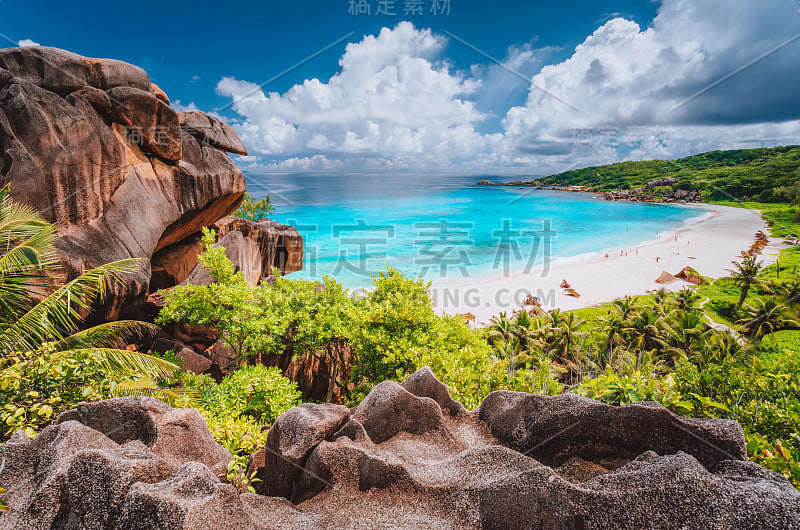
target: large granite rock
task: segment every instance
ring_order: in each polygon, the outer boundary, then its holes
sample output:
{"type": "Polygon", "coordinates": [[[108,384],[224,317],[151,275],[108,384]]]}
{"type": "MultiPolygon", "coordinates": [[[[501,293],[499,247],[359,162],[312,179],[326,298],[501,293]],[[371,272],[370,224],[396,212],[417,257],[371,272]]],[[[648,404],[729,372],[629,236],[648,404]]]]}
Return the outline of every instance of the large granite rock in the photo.
{"type": "Polygon", "coordinates": [[[142,269],[129,277],[128,285],[112,285],[104,318],[115,319],[123,313],[136,315],[148,295],[150,275],[149,259],[159,250],[183,241],[236,209],[245,191],[244,175],[224,151],[246,152],[232,128],[199,112],[179,113],[168,107],[166,94],[152,84],[144,70],[121,61],[85,58],[62,50],[44,47],[0,49],[0,185],[10,184],[12,198],[36,208],[47,220],[56,224],[60,235],[57,245],[70,278],[92,267],[125,258],[144,258],[142,269]]]}
{"type": "Polygon", "coordinates": [[[0,483],[8,490],[4,497],[12,509],[0,516],[0,529],[17,530],[50,529],[146,529],[161,530],[225,528],[232,530],[293,528],[322,528],[319,523],[293,506],[287,499],[271,498],[238,491],[234,486],[224,483],[204,464],[188,460],[163,458],[139,438],[114,438],[71,419],[46,428],[33,441],[19,435],[2,446],[5,466],[0,474],[0,483]]]}
{"type": "Polygon", "coordinates": [[[228,464],[233,458],[227,450],[215,442],[202,416],[195,409],[173,409],[157,399],[148,397],[124,397],[91,403],[82,403],[77,408],[61,413],[56,420],[56,424],[71,421],[77,421],[102,433],[119,444],[124,444],[132,440],[138,440],[150,449],[153,453],[169,462],[179,465],[186,462],[201,462],[219,474],[224,474],[228,464]]]}
{"type": "Polygon", "coordinates": [[[574,394],[567,394],[551,397],[508,391],[497,391],[488,395],[476,411],[477,417],[487,425],[494,436],[503,444],[549,465],[558,466],[574,457],[595,462],[618,459],[630,460],[649,450],[662,454],[672,454],[681,451],[692,455],[708,467],[725,460],[746,460],[746,450],[744,434],[740,425],[732,420],[706,420],[677,417],[659,404],[651,402],[641,402],[619,407],[608,405],[574,394]]]}
{"type": "Polygon", "coordinates": [[[220,237],[235,231],[256,242],[261,256],[263,277],[269,276],[272,272],[273,267],[278,268],[282,275],[301,270],[303,253],[303,238],[294,227],[278,223],[269,219],[254,221],[231,217],[226,217],[214,223],[220,237]]]}
{"type": "MultiPolygon", "coordinates": [[[[253,286],[257,285],[262,278],[262,262],[257,243],[253,239],[247,238],[239,231],[226,232],[215,244],[215,247],[221,247],[225,249],[226,255],[233,264],[236,270],[242,272],[246,280],[253,286]]],[[[215,281],[211,273],[198,262],[192,270],[182,284],[203,285],[209,285],[215,281]]]]}
{"type": "Polygon", "coordinates": [[[257,492],[271,496],[291,497],[293,487],[298,478],[302,475],[304,465],[308,456],[320,442],[331,436],[346,422],[351,413],[345,406],[330,404],[319,404],[305,403],[281,415],[270,428],[264,455],[265,463],[258,471],[257,476],[262,481],[256,485],[257,492]]]}
{"type": "MultiPolygon", "coordinates": [[[[224,483],[201,460],[213,450],[204,442],[204,451],[186,452],[180,445],[192,445],[191,436],[170,437],[167,450],[159,424],[177,412],[151,400],[111,400],[66,413],[32,441],[19,433],[1,448],[7,462],[0,476],[12,512],[0,516],[0,528],[512,528],[649,528],[748,529],[800,527],[800,493],[783,477],[744,459],[742,430],[726,420],[685,420],[649,403],[617,408],[569,395],[552,398],[509,392],[493,392],[475,412],[457,407],[430,370],[422,370],[402,385],[382,382],[353,412],[342,406],[306,404],[286,412],[271,426],[266,447],[251,459],[250,465],[265,482],[256,485],[266,496],[243,493],[224,483]]],[[[207,440],[206,426],[195,423],[191,428],[196,439],[207,440]]]]}

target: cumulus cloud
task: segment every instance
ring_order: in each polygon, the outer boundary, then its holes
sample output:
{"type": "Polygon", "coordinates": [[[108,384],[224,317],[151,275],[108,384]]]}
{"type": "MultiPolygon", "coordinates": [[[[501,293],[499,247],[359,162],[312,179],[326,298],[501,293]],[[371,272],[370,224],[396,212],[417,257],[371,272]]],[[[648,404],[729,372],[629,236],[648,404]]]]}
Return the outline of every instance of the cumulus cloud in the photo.
{"type": "Polygon", "coordinates": [[[27,38],[21,40],[17,43],[19,47],[23,47],[40,46],[40,44],[39,43],[27,38]]]}
{"type": "Polygon", "coordinates": [[[800,104],[796,95],[800,72],[790,66],[797,63],[799,50],[786,47],[732,76],[738,69],[800,32],[800,23],[788,2],[777,0],[731,4],[720,1],[696,2],[676,0],[664,2],[650,28],[622,18],[611,19],[583,41],[566,61],[544,67],[533,77],[526,105],[510,108],[503,123],[507,145],[514,152],[534,152],[542,146],[575,146],[575,136],[587,131],[600,138],[609,130],[614,139],[631,145],[633,149],[627,157],[678,156],[698,151],[743,144],[797,142],[800,104]],[[660,141],[651,141],[654,134],[660,137],[660,141]]]}
{"type": "Polygon", "coordinates": [[[233,99],[232,108],[243,119],[234,125],[251,152],[273,160],[254,168],[280,170],[342,169],[397,170],[407,169],[543,173],[628,159],[673,158],[706,150],[796,143],[800,133],[800,99],[795,95],[800,84],[800,40],[785,44],[800,31],[796,5],[786,0],[747,0],[732,4],[724,0],[664,0],[653,22],[646,28],[622,16],[610,16],[563,61],[550,64],[554,49],[525,45],[509,47],[503,66],[477,63],[467,72],[457,71],[445,58],[447,39],[406,21],[349,45],[339,60],[340,71],[328,80],[309,79],[283,93],[265,92],[253,82],[224,77],[217,85],[217,93],[233,99]]]}
{"type": "Polygon", "coordinates": [[[479,154],[486,149],[489,138],[477,132],[476,127],[485,117],[468,98],[479,87],[479,81],[456,72],[447,62],[437,60],[445,44],[444,39],[427,30],[416,29],[410,22],[402,22],[392,29],[385,28],[376,36],[367,36],[360,42],[348,44],[339,62],[341,70],[326,82],[311,78],[282,94],[273,92],[266,94],[255,83],[225,77],[217,85],[217,93],[233,98],[233,109],[245,118],[238,131],[252,152],[268,155],[311,154],[332,154],[390,158],[400,165],[411,163],[414,158],[443,163],[479,154]]]}

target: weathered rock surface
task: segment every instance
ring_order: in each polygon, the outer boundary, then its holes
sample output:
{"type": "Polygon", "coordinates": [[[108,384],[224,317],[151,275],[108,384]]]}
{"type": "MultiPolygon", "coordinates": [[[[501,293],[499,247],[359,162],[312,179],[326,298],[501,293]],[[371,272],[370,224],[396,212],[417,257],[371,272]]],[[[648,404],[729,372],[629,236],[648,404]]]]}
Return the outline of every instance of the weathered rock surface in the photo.
{"type": "Polygon", "coordinates": [[[454,417],[468,412],[463,405],[451,398],[448,386],[437,380],[429,367],[424,367],[407,378],[401,385],[406,390],[415,396],[432,398],[440,406],[442,411],[447,413],[454,417]]]}
{"type": "Polygon", "coordinates": [[[203,243],[198,233],[179,242],[164,248],[155,253],[151,259],[151,278],[149,287],[151,292],[177,285],[185,281],[198,263],[198,257],[203,249],[203,243]]]}
{"type": "MultiPolygon", "coordinates": [[[[493,392],[475,412],[463,412],[453,405],[430,370],[421,370],[402,386],[384,381],[354,410],[344,427],[308,452],[302,473],[296,474],[290,497],[300,510],[320,516],[334,527],[384,524],[395,527],[522,528],[750,528],[800,526],[800,495],[784,478],[744,459],[744,436],[737,423],[720,420],[691,420],[674,416],[661,406],[647,403],[615,408],[571,394],[552,398],[509,392],[493,392]],[[417,418],[419,425],[410,426],[409,419],[417,418]],[[413,390],[425,396],[415,396],[405,390],[413,390]],[[440,412],[430,412],[425,402],[440,412]],[[456,412],[442,414],[440,408],[456,412]]],[[[272,480],[268,464],[260,472],[266,482],[272,480]]],[[[274,436],[298,436],[284,428],[274,436]]]]}
{"type": "Polygon", "coordinates": [[[212,366],[212,360],[196,353],[192,348],[184,347],[175,354],[182,359],[182,368],[197,374],[202,374],[208,371],[212,366]]]}
{"type": "MultiPolygon", "coordinates": [[[[187,443],[185,437],[171,437],[167,451],[159,425],[177,412],[152,400],[121,399],[89,405],[94,414],[88,422],[78,409],[64,414],[33,441],[19,434],[1,448],[7,463],[0,476],[12,512],[0,516],[0,528],[473,528],[650,528],[747,529],[800,527],[800,493],[783,477],[744,459],[742,429],[730,421],[680,419],[659,406],[647,403],[615,408],[569,394],[552,398],[509,392],[492,392],[475,412],[456,407],[430,370],[422,370],[402,385],[381,383],[353,412],[342,406],[305,404],[280,416],[270,430],[266,447],[250,460],[263,482],[255,485],[271,497],[240,492],[220,481],[207,465],[191,459],[212,450],[189,453],[176,447],[187,443]],[[409,424],[417,416],[420,427],[409,424]]],[[[196,438],[207,440],[207,427],[195,425],[196,438]]]]}
{"type": "Polygon", "coordinates": [[[224,473],[232,456],[228,451],[215,442],[202,416],[195,409],[173,409],[157,399],[148,397],[127,397],[111,399],[99,402],[81,404],[77,408],[61,413],[56,420],[56,424],[71,421],[77,421],[102,433],[115,442],[123,444],[133,440],[139,440],[156,455],[171,463],[178,465],[188,462],[199,462],[206,465],[217,473],[224,473]]]}
{"type": "Polygon", "coordinates": [[[282,275],[301,270],[303,253],[303,239],[294,227],[278,223],[269,219],[254,221],[231,217],[226,217],[214,223],[219,236],[223,237],[227,234],[234,231],[240,232],[247,238],[256,242],[261,256],[262,264],[262,278],[272,274],[272,268],[277,267],[282,275]]]}
{"type": "Polygon", "coordinates": [[[321,442],[335,433],[346,422],[350,415],[349,408],[340,405],[306,403],[292,409],[279,417],[269,430],[264,456],[264,465],[256,475],[263,481],[256,484],[256,491],[266,495],[290,498],[294,484],[303,471],[303,465],[311,451],[321,442]]]}
{"type": "Polygon", "coordinates": [[[658,403],[642,402],[620,407],[611,406],[574,394],[567,394],[551,397],[508,391],[497,391],[488,395],[476,411],[477,417],[487,425],[494,436],[505,445],[555,467],[574,457],[592,461],[621,459],[630,460],[649,450],[662,455],[681,451],[690,454],[707,466],[712,466],[723,460],[742,460],[746,458],[744,434],[740,425],[733,420],[716,420],[712,421],[677,417],[658,403]]]}
{"type": "Polygon", "coordinates": [[[194,137],[219,149],[241,155],[247,155],[247,150],[235,131],[232,127],[216,118],[199,111],[179,111],[180,125],[183,130],[194,137]]]}
{"type": "MultiPolygon", "coordinates": [[[[69,279],[90,268],[124,258],[143,258],[141,270],[128,276],[127,285],[112,285],[102,318],[140,317],[145,311],[147,296],[157,288],[170,287],[184,281],[196,263],[198,232],[236,210],[246,188],[242,172],[225,152],[246,154],[246,148],[230,126],[199,111],[181,112],[170,109],[168,96],[138,67],[111,59],[90,59],[62,50],[44,47],[0,49],[0,186],[10,184],[12,198],[36,208],[47,221],[57,224],[59,238],[57,245],[69,279]],[[151,286],[151,258],[164,249],[155,266],[157,277],[151,286]]],[[[253,238],[264,263],[269,258],[270,268],[283,254],[295,256],[286,270],[297,270],[301,267],[302,238],[287,227],[262,222],[264,233],[253,238]]]]}
{"type": "Polygon", "coordinates": [[[114,439],[79,422],[70,420],[48,427],[32,441],[20,435],[2,447],[6,465],[0,475],[0,482],[8,488],[4,498],[11,507],[11,511],[0,516],[0,529],[21,530],[49,528],[58,529],[196,529],[223,528],[235,530],[293,528],[321,528],[319,524],[296,508],[286,499],[270,498],[237,491],[232,485],[222,483],[206,465],[189,460],[162,458],[137,436],[118,436],[114,439]]]}

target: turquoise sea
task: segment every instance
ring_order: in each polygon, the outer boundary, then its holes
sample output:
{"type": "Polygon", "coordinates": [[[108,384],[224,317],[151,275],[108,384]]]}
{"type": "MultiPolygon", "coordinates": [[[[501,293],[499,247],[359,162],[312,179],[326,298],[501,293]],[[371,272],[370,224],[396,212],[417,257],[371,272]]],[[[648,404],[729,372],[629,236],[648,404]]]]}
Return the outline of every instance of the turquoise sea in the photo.
{"type": "Polygon", "coordinates": [[[500,177],[423,175],[251,175],[247,177],[249,192],[256,197],[271,195],[275,210],[272,219],[296,227],[305,238],[304,269],[292,276],[316,280],[329,273],[349,288],[367,287],[371,282],[370,275],[388,264],[412,276],[420,275],[430,280],[453,280],[503,274],[541,265],[547,260],[562,259],[610,249],[618,249],[669,234],[686,221],[704,213],[695,206],[614,202],[596,198],[592,194],[476,185],[481,179],[504,180],[500,177]]]}

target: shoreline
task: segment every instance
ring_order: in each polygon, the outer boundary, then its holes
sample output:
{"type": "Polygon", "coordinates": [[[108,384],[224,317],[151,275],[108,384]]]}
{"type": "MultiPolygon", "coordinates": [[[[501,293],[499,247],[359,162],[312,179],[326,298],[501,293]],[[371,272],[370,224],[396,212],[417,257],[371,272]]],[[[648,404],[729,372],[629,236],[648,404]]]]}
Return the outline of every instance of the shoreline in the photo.
{"type": "MultiPolygon", "coordinates": [[[[505,275],[501,273],[481,277],[434,281],[431,286],[435,311],[446,314],[473,314],[477,325],[487,325],[491,317],[503,312],[509,314],[521,308],[528,293],[537,296],[544,309],[570,310],[590,307],[620,299],[627,295],[642,295],[662,287],[669,291],[679,290],[689,283],[680,279],[668,285],[654,282],[664,270],[674,275],[686,266],[694,268],[703,276],[718,278],[729,274],[726,270],[742,251],[749,248],[757,231],[769,232],[769,228],[759,211],[704,203],[690,204],[706,212],[688,219],[678,228],[660,234],[658,239],[644,241],[630,246],[613,248],[554,260],[547,266],[542,265],[532,268],[528,273],[518,271],[505,275]],[[576,298],[566,295],[560,284],[565,279],[581,296],[576,298]]],[[[770,238],[769,244],[758,258],[767,265],[776,261],[779,250],[785,247],[779,238],[770,238]]]]}

